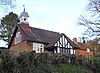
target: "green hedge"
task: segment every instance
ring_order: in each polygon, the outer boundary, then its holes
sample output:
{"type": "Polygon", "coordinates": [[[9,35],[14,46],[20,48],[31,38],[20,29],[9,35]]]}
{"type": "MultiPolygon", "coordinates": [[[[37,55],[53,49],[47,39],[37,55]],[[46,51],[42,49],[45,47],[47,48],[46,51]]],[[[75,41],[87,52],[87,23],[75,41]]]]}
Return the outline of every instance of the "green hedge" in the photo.
{"type": "Polygon", "coordinates": [[[99,73],[100,73],[100,54],[98,54],[93,57],[95,58],[93,58],[96,69],[96,72],[99,73]]]}
{"type": "Polygon", "coordinates": [[[12,57],[10,53],[9,55],[9,51],[3,51],[0,55],[1,60],[0,67],[0,73],[89,73],[91,72],[87,70],[89,69],[82,68],[84,67],[76,66],[72,61],[72,64],[68,63],[68,60],[70,56],[73,61],[74,58],[76,57],[72,55],[73,56],[66,55],[68,54],[51,54],[45,53],[37,54],[32,52],[28,53],[30,52],[24,52],[20,54],[20,55],[16,57],[12,57]]]}

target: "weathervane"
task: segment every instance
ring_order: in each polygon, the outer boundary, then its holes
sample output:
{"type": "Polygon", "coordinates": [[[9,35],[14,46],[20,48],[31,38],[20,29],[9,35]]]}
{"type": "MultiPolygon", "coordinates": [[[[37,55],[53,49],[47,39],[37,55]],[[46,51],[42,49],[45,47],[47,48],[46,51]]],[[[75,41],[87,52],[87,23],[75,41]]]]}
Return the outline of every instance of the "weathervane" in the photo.
{"type": "Polygon", "coordinates": [[[23,5],[24,11],[25,13],[25,5],[23,5]]]}

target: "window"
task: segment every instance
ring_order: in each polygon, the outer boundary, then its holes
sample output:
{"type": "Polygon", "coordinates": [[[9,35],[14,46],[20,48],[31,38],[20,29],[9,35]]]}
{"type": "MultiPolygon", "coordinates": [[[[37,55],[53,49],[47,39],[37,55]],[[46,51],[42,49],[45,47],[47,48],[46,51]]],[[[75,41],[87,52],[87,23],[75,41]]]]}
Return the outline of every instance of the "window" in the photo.
{"type": "Polygon", "coordinates": [[[72,55],[74,51],[72,50],[74,49],[68,48],[60,48],[60,52],[58,53],[66,53],[71,54],[71,49],[72,51],[72,55]]]}
{"type": "Polygon", "coordinates": [[[60,53],[66,53],[66,48],[62,48],[62,52],[60,53]]]}
{"type": "Polygon", "coordinates": [[[20,32],[17,32],[16,35],[15,40],[15,44],[17,44],[21,42],[21,36],[20,32]]]}
{"type": "Polygon", "coordinates": [[[40,53],[44,52],[44,44],[38,43],[33,43],[33,51],[36,51],[36,53],[40,53]]]}
{"type": "Polygon", "coordinates": [[[87,48],[87,52],[90,52],[90,50],[91,49],[87,48]]]}
{"type": "Polygon", "coordinates": [[[42,48],[40,48],[40,52],[42,52],[42,48]]]}
{"type": "Polygon", "coordinates": [[[62,48],[60,48],[60,53],[64,53],[64,49],[62,48]]]}

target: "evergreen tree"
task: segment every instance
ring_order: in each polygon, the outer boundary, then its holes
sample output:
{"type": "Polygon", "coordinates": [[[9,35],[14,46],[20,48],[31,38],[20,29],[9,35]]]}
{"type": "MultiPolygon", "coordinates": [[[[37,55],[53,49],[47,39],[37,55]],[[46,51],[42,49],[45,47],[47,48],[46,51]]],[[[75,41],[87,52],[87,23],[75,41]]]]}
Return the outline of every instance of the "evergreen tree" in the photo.
{"type": "Polygon", "coordinates": [[[12,30],[17,23],[17,21],[18,15],[12,12],[9,13],[9,14],[4,17],[2,17],[0,25],[0,40],[2,40],[6,42],[7,42],[8,45],[9,42],[11,37],[12,31],[12,30]]]}

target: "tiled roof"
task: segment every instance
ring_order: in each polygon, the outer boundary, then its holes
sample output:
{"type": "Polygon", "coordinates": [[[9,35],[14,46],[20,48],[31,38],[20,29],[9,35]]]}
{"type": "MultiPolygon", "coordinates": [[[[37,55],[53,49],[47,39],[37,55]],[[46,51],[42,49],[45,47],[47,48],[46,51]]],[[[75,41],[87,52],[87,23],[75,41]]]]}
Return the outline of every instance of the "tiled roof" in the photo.
{"type": "Polygon", "coordinates": [[[77,44],[80,49],[87,50],[88,49],[93,50],[94,49],[92,45],[88,43],[80,43],[78,42],[77,44]]]}
{"type": "Polygon", "coordinates": [[[55,45],[54,44],[55,42],[56,44],[56,42],[61,36],[61,34],[57,32],[50,31],[42,29],[31,27],[32,32],[36,35],[37,39],[40,39],[41,41],[49,43],[48,47],[55,45]]]}
{"type": "MultiPolygon", "coordinates": [[[[72,45],[73,48],[76,48],[78,46],[73,42],[65,34],[61,34],[57,32],[54,32],[54,31],[48,31],[48,30],[40,29],[40,28],[30,27],[30,29],[24,29],[21,25],[17,25],[16,29],[18,27],[20,31],[22,34],[26,38],[26,40],[30,41],[30,42],[40,42],[41,43],[48,44],[45,46],[47,49],[48,47],[52,47],[60,38],[62,35],[64,35],[68,41],[72,45]]],[[[15,30],[15,33],[13,34],[13,37],[14,37],[15,34],[17,29],[15,30]]],[[[10,46],[11,45],[11,42],[10,43],[8,47],[8,49],[10,46]]],[[[13,41],[11,40],[11,41],[13,41]]],[[[13,38],[12,38],[13,39],[13,38]]]]}

